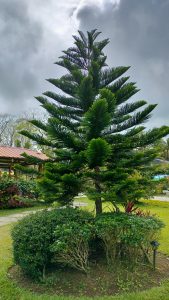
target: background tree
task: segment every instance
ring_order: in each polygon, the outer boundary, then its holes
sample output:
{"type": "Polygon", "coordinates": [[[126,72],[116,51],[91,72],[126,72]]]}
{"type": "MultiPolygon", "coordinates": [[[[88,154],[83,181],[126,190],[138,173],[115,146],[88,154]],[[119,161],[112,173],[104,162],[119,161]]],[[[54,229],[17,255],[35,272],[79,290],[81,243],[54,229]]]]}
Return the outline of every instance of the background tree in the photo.
{"type": "Polygon", "coordinates": [[[149,105],[143,100],[132,102],[127,101],[139,91],[134,82],[128,82],[129,77],[121,77],[130,67],[121,67],[109,68],[106,63],[106,56],[103,52],[104,47],[109,43],[109,39],[97,40],[100,32],[93,30],[85,36],[83,32],[79,31],[79,36],[74,36],[74,46],[65,51],[56,64],[66,69],[67,73],[60,78],[47,80],[61,90],[62,94],[48,91],[42,96],[36,98],[50,115],[46,123],[34,119],[31,123],[45,132],[44,138],[38,134],[31,133],[25,130],[21,131],[23,135],[35,141],[41,146],[45,145],[53,149],[53,162],[46,164],[45,175],[40,184],[48,200],[52,201],[56,200],[67,204],[71,203],[75,195],[82,191],[88,194],[95,202],[97,213],[102,213],[102,201],[111,201],[118,210],[117,203],[126,201],[122,192],[126,183],[136,170],[141,173],[146,171],[148,165],[157,155],[156,149],[148,147],[157,140],[169,134],[169,127],[165,126],[146,131],[143,125],[150,117],[156,105],[149,105]]]}
{"type": "Polygon", "coordinates": [[[11,145],[12,143],[13,134],[13,130],[11,130],[11,126],[15,121],[15,120],[14,116],[7,114],[1,114],[0,117],[0,143],[3,145],[11,145]]]}
{"type": "Polygon", "coordinates": [[[19,134],[19,131],[24,130],[33,131],[31,132],[38,133],[44,136],[44,131],[43,133],[41,129],[36,128],[29,122],[27,121],[34,119],[38,117],[42,122],[45,122],[47,118],[44,114],[40,113],[26,112],[20,115],[16,115],[4,114],[0,115],[0,144],[2,145],[9,146],[13,146],[26,148],[37,149],[45,151],[44,147],[43,149],[39,147],[36,143],[27,137],[24,136],[19,134]]]}
{"type": "Polygon", "coordinates": [[[169,161],[169,138],[165,139],[167,140],[162,139],[158,142],[156,146],[157,146],[159,151],[159,155],[162,159],[167,160],[169,161]]]}
{"type": "Polygon", "coordinates": [[[165,151],[165,159],[169,161],[169,137],[166,141],[166,143],[165,146],[166,144],[165,151]]]}

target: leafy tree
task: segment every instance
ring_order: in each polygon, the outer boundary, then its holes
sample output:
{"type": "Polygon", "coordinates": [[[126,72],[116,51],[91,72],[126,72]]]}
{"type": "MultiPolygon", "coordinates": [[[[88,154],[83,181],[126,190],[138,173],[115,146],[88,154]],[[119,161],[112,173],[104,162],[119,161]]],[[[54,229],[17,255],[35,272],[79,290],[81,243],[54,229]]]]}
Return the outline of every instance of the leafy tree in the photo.
{"type": "Polygon", "coordinates": [[[157,148],[159,152],[159,157],[160,157],[165,160],[168,160],[169,162],[169,138],[165,139],[167,140],[161,139],[160,141],[156,142],[154,146],[157,147],[157,148]]]}
{"type": "MultiPolygon", "coordinates": [[[[20,115],[16,115],[4,114],[0,115],[0,143],[3,145],[9,146],[13,146],[27,148],[31,148],[31,149],[35,148],[35,143],[34,143],[28,138],[19,134],[19,130],[20,131],[25,129],[29,131],[38,132],[39,134],[43,134],[42,133],[39,129],[34,127],[31,123],[27,121],[33,118],[34,118],[34,114],[25,112],[24,114],[20,115]]],[[[46,118],[40,114],[38,114],[38,118],[41,118],[42,121],[46,118]]],[[[36,113],[36,117],[37,119],[37,115],[36,113]]],[[[36,147],[37,149],[37,144],[36,147]]]]}
{"type": "Polygon", "coordinates": [[[17,117],[12,115],[6,114],[1,114],[0,117],[0,143],[3,145],[13,146],[14,142],[14,138],[15,130],[17,123],[17,117]]]}
{"type": "Polygon", "coordinates": [[[52,78],[47,80],[63,93],[47,91],[41,96],[36,98],[50,115],[46,123],[34,119],[31,123],[45,132],[45,137],[25,130],[21,131],[22,134],[35,141],[42,146],[47,145],[53,149],[53,162],[46,164],[45,177],[39,182],[49,202],[56,200],[68,205],[80,191],[86,192],[95,202],[97,214],[102,212],[102,201],[111,201],[117,209],[118,202],[124,201],[122,194],[123,189],[129,179],[136,170],[140,172],[145,171],[148,165],[156,156],[156,150],[148,146],[169,133],[169,127],[165,126],[146,131],[143,124],[149,119],[156,104],[147,105],[147,101],[141,100],[132,102],[127,101],[139,91],[134,82],[128,82],[129,77],[122,75],[130,68],[121,66],[109,68],[106,63],[106,56],[103,51],[104,47],[109,43],[109,39],[98,40],[100,32],[93,30],[85,35],[79,30],[79,36],[74,36],[74,46],[65,50],[56,64],[62,67],[68,72],[60,78],[52,78]]]}
{"type": "MultiPolygon", "coordinates": [[[[35,118],[35,115],[32,113],[26,113],[22,116],[17,118],[17,120],[16,124],[13,125],[13,142],[14,146],[19,147],[21,147],[31,149],[36,149],[43,150],[44,153],[47,149],[43,147],[43,148],[38,146],[37,144],[27,137],[19,134],[20,131],[22,130],[26,130],[35,134],[37,133],[42,136],[44,135],[44,131],[43,133],[42,130],[33,126],[29,120],[31,120],[35,118]]],[[[47,117],[39,113],[38,116],[36,113],[36,119],[37,117],[42,120],[40,121],[43,122],[48,118],[47,117]]]]}
{"type": "Polygon", "coordinates": [[[165,159],[168,160],[169,160],[169,138],[168,138],[165,143],[165,159]]]}

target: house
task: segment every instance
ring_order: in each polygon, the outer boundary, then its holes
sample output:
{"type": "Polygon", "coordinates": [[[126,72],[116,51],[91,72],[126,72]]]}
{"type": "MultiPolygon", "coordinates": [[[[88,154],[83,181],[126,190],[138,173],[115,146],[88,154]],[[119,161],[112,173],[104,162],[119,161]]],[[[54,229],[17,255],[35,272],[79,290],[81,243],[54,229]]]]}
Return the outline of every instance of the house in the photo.
{"type": "Polygon", "coordinates": [[[33,163],[28,162],[26,158],[22,155],[24,154],[28,155],[33,158],[35,158],[37,162],[33,164],[33,165],[37,165],[38,166],[38,170],[41,171],[45,162],[46,161],[50,159],[47,156],[41,152],[37,150],[34,150],[18,147],[0,146],[0,169],[2,174],[2,171],[7,171],[10,177],[13,174],[15,174],[14,166],[15,164],[19,164],[25,166],[32,165],[32,164],[33,163]]]}

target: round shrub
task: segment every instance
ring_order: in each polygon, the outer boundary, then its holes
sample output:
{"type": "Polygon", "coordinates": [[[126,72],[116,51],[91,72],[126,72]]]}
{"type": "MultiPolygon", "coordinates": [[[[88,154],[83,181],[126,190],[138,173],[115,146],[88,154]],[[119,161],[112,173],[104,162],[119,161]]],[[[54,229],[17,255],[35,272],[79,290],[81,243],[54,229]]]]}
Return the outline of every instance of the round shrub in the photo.
{"type": "Polygon", "coordinates": [[[92,220],[92,215],[88,212],[77,209],[71,208],[65,208],[63,209],[56,209],[49,211],[45,210],[28,216],[21,220],[12,230],[13,246],[14,259],[15,263],[19,265],[26,274],[33,278],[39,279],[45,275],[45,269],[49,266],[54,255],[50,248],[56,239],[54,232],[57,226],[60,225],[68,224],[71,222],[78,222],[80,226],[82,224],[89,223],[89,220],[92,220]]]}
{"type": "Polygon", "coordinates": [[[136,260],[146,256],[151,247],[151,241],[157,239],[159,234],[160,230],[164,225],[160,220],[152,216],[139,216],[134,214],[118,213],[104,213],[96,218],[95,223],[95,228],[97,236],[102,239],[104,246],[107,260],[108,264],[113,263],[119,259],[125,259],[128,261],[136,262],[136,260]]]}

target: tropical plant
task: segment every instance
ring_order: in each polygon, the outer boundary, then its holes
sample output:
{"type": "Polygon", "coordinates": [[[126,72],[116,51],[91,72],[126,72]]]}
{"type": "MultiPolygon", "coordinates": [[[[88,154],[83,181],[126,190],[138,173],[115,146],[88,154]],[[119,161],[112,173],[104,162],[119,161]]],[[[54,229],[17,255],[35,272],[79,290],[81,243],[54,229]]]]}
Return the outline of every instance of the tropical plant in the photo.
{"type": "Polygon", "coordinates": [[[139,91],[134,82],[128,82],[129,76],[122,76],[130,68],[122,66],[109,68],[106,63],[107,58],[103,51],[110,39],[98,40],[100,32],[93,30],[85,36],[83,32],[79,31],[79,36],[74,36],[74,46],[65,51],[57,64],[68,72],[60,78],[52,78],[47,80],[64,93],[60,94],[48,91],[42,96],[36,98],[48,113],[49,117],[47,123],[37,120],[31,120],[33,125],[44,131],[45,135],[35,134],[25,130],[21,130],[22,134],[35,141],[41,146],[45,145],[53,149],[53,162],[46,164],[45,174],[40,184],[46,199],[50,201],[58,201],[62,204],[70,204],[79,192],[84,192],[95,201],[97,214],[102,213],[102,201],[111,201],[118,211],[118,203],[125,202],[122,191],[126,183],[136,170],[144,173],[149,164],[157,155],[156,149],[149,147],[157,140],[169,134],[169,127],[165,126],[146,131],[144,124],[150,117],[157,104],[148,104],[143,100],[127,102],[129,99],[139,91]]]}

